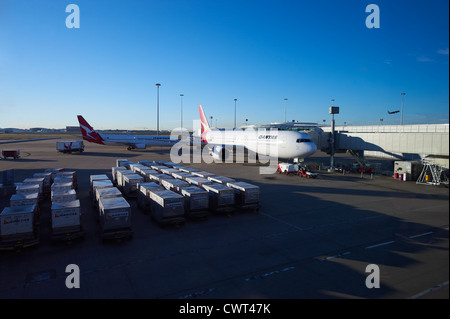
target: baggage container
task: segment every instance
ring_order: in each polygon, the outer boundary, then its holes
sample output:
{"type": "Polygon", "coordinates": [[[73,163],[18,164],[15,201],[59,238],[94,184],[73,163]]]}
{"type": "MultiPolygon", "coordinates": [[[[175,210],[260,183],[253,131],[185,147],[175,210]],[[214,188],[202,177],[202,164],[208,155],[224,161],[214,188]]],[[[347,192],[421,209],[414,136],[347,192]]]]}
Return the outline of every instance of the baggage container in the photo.
{"type": "Polygon", "coordinates": [[[44,187],[49,191],[50,191],[52,182],[53,182],[53,177],[51,172],[43,172],[41,173],[37,173],[33,174],[33,177],[36,178],[44,178],[44,187]]]}
{"type": "Polygon", "coordinates": [[[38,193],[40,196],[40,186],[37,184],[17,184],[16,182],[16,194],[29,194],[38,193]]]}
{"type": "Polygon", "coordinates": [[[166,174],[161,174],[161,173],[159,174],[154,174],[150,175],[150,181],[159,183],[160,184],[163,179],[174,179],[173,177],[166,174]]]}
{"type": "Polygon", "coordinates": [[[214,174],[209,172],[203,171],[195,171],[191,172],[192,175],[202,177],[206,179],[211,176],[217,176],[214,174]]]}
{"type": "Polygon", "coordinates": [[[111,180],[107,179],[109,180],[94,180],[92,183],[92,187],[90,191],[90,195],[95,201],[95,192],[97,188],[107,188],[114,187],[111,180]]]}
{"type": "Polygon", "coordinates": [[[189,186],[187,187],[182,187],[177,189],[177,192],[184,197],[185,213],[186,217],[199,218],[203,218],[209,215],[209,193],[205,190],[196,186],[189,186]]]}
{"type": "Polygon", "coordinates": [[[35,232],[35,222],[36,204],[32,205],[28,205],[9,207],[5,207],[0,215],[0,238],[4,240],[20,238],[26,238],[33,237],[35,232]]]}
{"type": "Polygon", "coordinates": [[[167,168],[166,166],[155,163],[153,163],[150,167],[150,168],[155,170],[159,172],[160,173],[161,173],[161,169],[163,169],[167,168]]]}
{"type": "Polygon", "coordinates": [[[101,236],[103,240],[110,239],[132,238],[133,232],[131,229],[131,209],[129,203],[122,197],[114,197],[110,198],[100,198],[99,203],[100,224],[101,232],[101,236]]]}
{"type": "Polygon", "coordinates": [[[73,186],[71,182],[67,183],[53,183],[51,187],[51,191],[62,191],[66,190],[66,191],[74,189],[71,187],[73,186]]]}
{"type": "Polygon", "coordinates": [[[230,182],[226,185],[235,190],[235,203],[238,208],[243,209],[247,209],[258,210],[259,206],[260,190],[259,186],[251,184],[244,182],[230,182]]]}
{"type": "Polygon", "coordinates": [[[71,178],[74,188],[75,189],[77,189],[78,186],[77,181],[77,176],[76,171],[62,171],[64,172],[60,172],[56,173],[56,177],[67,177],[71,178]]]}
{"type": "Polygon", "coordinates": [[[133,162],[132,162],[127,159],[116,159],[116,166],[119,167],[125,167],[126,169],[130,169],[130,164],[133,164],[133,162]]]}
{"type": "Polygon", "coordinates": [[[189,173],[185,172],[182,172],[180,171],[176,173],[172,173],[172,177],[177,178],[175,179],[187,180],[185,179],[191,177],[195,177],[195,176],[189,173]]]}
{"type": "Polygon", "coordinates": [[[143,165],[147,167],[151,167],[149,166],[155,163],[154,162],[146,160],[142,160],[144,161],[138,161],[138,163],[143,165]]]}
{"type": "Polygon", "coordinates": [[[150,197],[151,215],[154,220],[161,225],[166,225],[170,224],[175,225],[184,224],[185,220],[184,215],[184,198],[183,196],[172,191],[166,190],[149,190],[150,197]]]}
{"type": "Polygon", "coordinates": [[[75,201],[52,202],[51,209],[51,223],[53,232],[79,231],[81,226],[81,221],[80,217],[81,215],[80,200],[73,200],[75,201]]]}
{"type": "Polygon", "coordinates": [[[156,160],[153,162],[161,166],[166,166],[167,163],[171,163],[170,162],[163,160],[156,160]]]}
{"type": "Polygon", "coordinates": [[[90,187],[92,188],[93,181],[102,180],[110,180],[108,176],[105,174],[98,174],[96,175],[90,175],[90,187]]]}
{"type": "Polygon", "coordinates": [[[122,192],[124,184],[123,177],[125,175],[134,174],[134,172],[132,170],[128,169],[126,170],[120,170],[116,171],[117,175],[117,186],[122,192]]]}
{"type": "Polygon", "coordinates": [[[37,208],[39,204],[39,194],[37,193],[33,193],[31,194],[13,194],[10,199],[10,206],[12,207],[19,206],[36,205],[37,208]]]}
{"type": "Polygon", "coordinates": [[[161,173],[166,174],[172,176],[172,173],[178,173],[179,171],[178,169],[172,168],[163,168],[165,169],[161,169],[161,173]]]}
{"type": "Polygon", "coordinates": [[[54,183],[58,184],[65,183],[70,183],[72,188],[75,189],[73,182],[71,177],[67,176],[55,176],[54,179],[54,183]]]}
{"type": "Polygon", "coordinates": [[[123,191],[125,196],[130,197],[137,197],[137,184],[139,183],[143,183],[145,179],[141,176],[137,174],[129,174],[127,175],[123,175],[123,191]]]}
{"type": "Polygon", "coordinates": [[[179,186],[181,188],[183,187],[187,187],[191,185],[187,182],[179,179],[171,178],[173,179],[165,179],[161,180],[161,185],[168,190],[170,190],[176,192],[179,186]]]}
{"type": "Polygon", "coordinates": [[[209,207],[212,212],[217,213],[229,213],[234,211],[235,199],[235,194],[233,189],[222,184],[214,183],[210,184],[203,185],[203,187],[209,194],[209,207]]]}
{"type": "Polygon", "coordinates": [[[31,184],[35,184],[39,185],[39,194],[42,195],[44,194],[44,190],[46,191],[46,189],[44,189],[44,185],[45,178],[43,177],[39,178],[27,178],[22,181],[23,185],[31,184]]]}
{"type": "Polygon", "coordinates": [[[112,167],[111,174],[112,172],[112,180],[115,185],[117,185],[117,171],[123,171],[127,169],[125,167],[115,166],[117,167],[112,167]]]}
{"type": "Polygon", "coordinates": [[[147,167],[142,164],[132,163],[134,164],[130,164],[130,170],[131,170],[135,173],[137,173],[139,169],[145,168],[147,167]]]}
{"type": "Polygon", "coordinates": [[[120,190],[116,187],[106,187],[104,188],[96,188],[93,197],[93,205],[95,208],[95,215],[98,220],[100,216],[98,210],[99,208],[99,202],[100,198],[106,198],[123,197],[123,195],[120,190]]]}
{"type": "Polygon", "coordinates": [[[117,187],[108,187],[104,188],[96,188],[95,195],[95,197],[97,204],[101,197],[102,198],[121,197],[122,197],[122,193],[120,191],[117,187]]]}
{"type": "Polygon", "coordinates": [[[202,186],[206,185],[215,183],[205,178],[197,176],[193,176],[195,177],[188,177],[185,179],[189,184],[200,187],[204,187],[202,186]]]}
{"type": "Polygon", "coordinates": [[[141,169],[139,173],[144,179],[144,182],[150,182],[151,180],[150,175],[157,174],[158,174],[158,172],[149,168],[145,169],[141,169]]]}
{"type": "Polygon", "coordinates": [[[73,189],[69,190],[56,190],[51,192],[51,201],[54,202],[60,202],[73,201],[77,200],[76,196],[76,191],[73,189]]]}
{"type": "Polygon", "coordinates": [[[198,172],[199,170],[194,168],[185,167],[178,169],[183,172],[190,173],[194,172],[198,172]]]}
{"type": "Polygon", "coordinates": [[[214,182],[221,184],[227,185],[227,183],[232,182],[237,182],[234,179],[222,176],[208,176],[207,179],[214,182]]]}
{"type": "Polygon", "coordinates": [[[138,183],[138,189],[137,196],[138,206],[146,212],[150,212],[151,207],[150,206],[150,199],[149,194],[150,190],[164,190],[164,187],[155,182],[146,182],[142,183],[138,183]]]}

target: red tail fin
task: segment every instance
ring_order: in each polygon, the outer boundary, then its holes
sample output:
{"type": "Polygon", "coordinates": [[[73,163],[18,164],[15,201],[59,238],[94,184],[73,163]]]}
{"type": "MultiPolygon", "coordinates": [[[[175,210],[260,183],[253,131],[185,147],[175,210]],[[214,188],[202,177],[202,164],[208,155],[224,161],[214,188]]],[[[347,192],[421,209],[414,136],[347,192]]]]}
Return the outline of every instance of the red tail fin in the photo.
{"type": "Polygon", "coordinates": [[[87,141],[100,144],[104,144],[103,139],[100,134],[95,131],[92,126],[90,126],[88,122],[80,115],[77,115],[80,126],[80,128],[82,135],[83,139],[87,141]]]}
{"type": "Polygon", "coordinates": [[[210,130],[207,120],[205,116],[201,105],[199,103],[199,109],[201,124],[201,139],[203,142],[208,143],[206,139],[206,132],[207,134],[210,130]]]}

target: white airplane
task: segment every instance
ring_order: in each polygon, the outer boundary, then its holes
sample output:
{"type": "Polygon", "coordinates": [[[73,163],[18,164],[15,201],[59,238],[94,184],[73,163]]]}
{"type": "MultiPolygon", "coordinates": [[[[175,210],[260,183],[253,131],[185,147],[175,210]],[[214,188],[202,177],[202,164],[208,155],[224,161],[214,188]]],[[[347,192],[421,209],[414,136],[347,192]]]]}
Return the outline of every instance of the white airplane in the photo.
{"type": "Polygon", "coordinates": [[[105,145],[128,145],[128,150],[137,149],[144,149],[148,146],[171,146],[178,142],[178,139],[173,139],[169,136],[157,136],[147,135],[143,136],[135,135],[127,135],[103,134],[96,132],[82,116],[78,115],[78,119],[83,139],[89,142],[105,145]]]}
{"type": "Polygon", "coordinates": [[[304,158],[313,154],[317,149],[315,144],[306,133],[291,131],[266,131],[265,133],[257,130],[227,130],[223,131],[215,130],[211,130],[205,117],[201,104],[199,108],[201,123],[201,139],[202,143],[206,143],[210,148],[210,155],[214,158],[220,160],[224,160],[226,156],[226,146],[242,146],[258,155],[273,156],[272,150],[276,150],[277,157],[285,159],[304,158]]]}

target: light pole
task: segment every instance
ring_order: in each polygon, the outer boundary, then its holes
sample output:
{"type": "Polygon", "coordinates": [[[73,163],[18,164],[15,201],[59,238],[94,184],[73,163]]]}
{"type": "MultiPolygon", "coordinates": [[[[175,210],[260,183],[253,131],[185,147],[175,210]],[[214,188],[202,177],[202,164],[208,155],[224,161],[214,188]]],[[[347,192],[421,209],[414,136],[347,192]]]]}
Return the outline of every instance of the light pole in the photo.
{"type": "Polygon", "coordinates": [[[181,130],[183,127],[183,98],[184,94],[180,94],[181,110],[181,130]]]}
{"type": "Polygon", "coordinates": [[[401,125],[403,125],[403,101],[404,95],[407,93],[401,93],[402,97],[401,112],[401,125]]]}
{"type": "Polygon", "coordinates": [[[210,116],[210,126],[212,129],[213,125],[213,121],[212,123],[213,117],[214,116],[210,116]]]}
{"type": "MultiPolygon", "coordinates": [[[[334,164],[335,138],[335,125],[334,114],[339,114],[339,107],[335,106],[330,106],[329,111],[329,112],[332,116],[331,125],[330,147],[331,148],[330,165],[330,171],[333,172],[334,172],[334,164]]],[[[333,101],[334,101],[334,99],[330,100],[333,101]]]]}
{"type": "Polygon", "coordinates": [[[285,105],[285,111],[284,122],[286,122],[286,108],[287,100],[289,99],[285,98],[284,97],[285,105]]]}
{"type": "Polygon", "coordinates": [[[234,101],[235,103],[234,107],[235,105],[234,114],[234,130],[236,130],[236,104],[237,100],[235,97],[234,101]]]}
{"type": "Polygon", "coordinates": [[[159,137],[159,87],[162,85],[158,83],[155,84],[157,88],[157,134],[159,137]]]}

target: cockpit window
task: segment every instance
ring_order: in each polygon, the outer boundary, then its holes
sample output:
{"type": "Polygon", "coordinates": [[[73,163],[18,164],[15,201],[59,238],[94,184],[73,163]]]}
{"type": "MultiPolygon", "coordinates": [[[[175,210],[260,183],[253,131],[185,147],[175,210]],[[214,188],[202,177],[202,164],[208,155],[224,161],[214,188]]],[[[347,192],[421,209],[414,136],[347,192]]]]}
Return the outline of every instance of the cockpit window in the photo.
{"type": "Polygon", "coordinates": [[[307,142],[311,142],[311,139],[297,139],[296,143],[297,142],[298,143],[307,142]]]}

